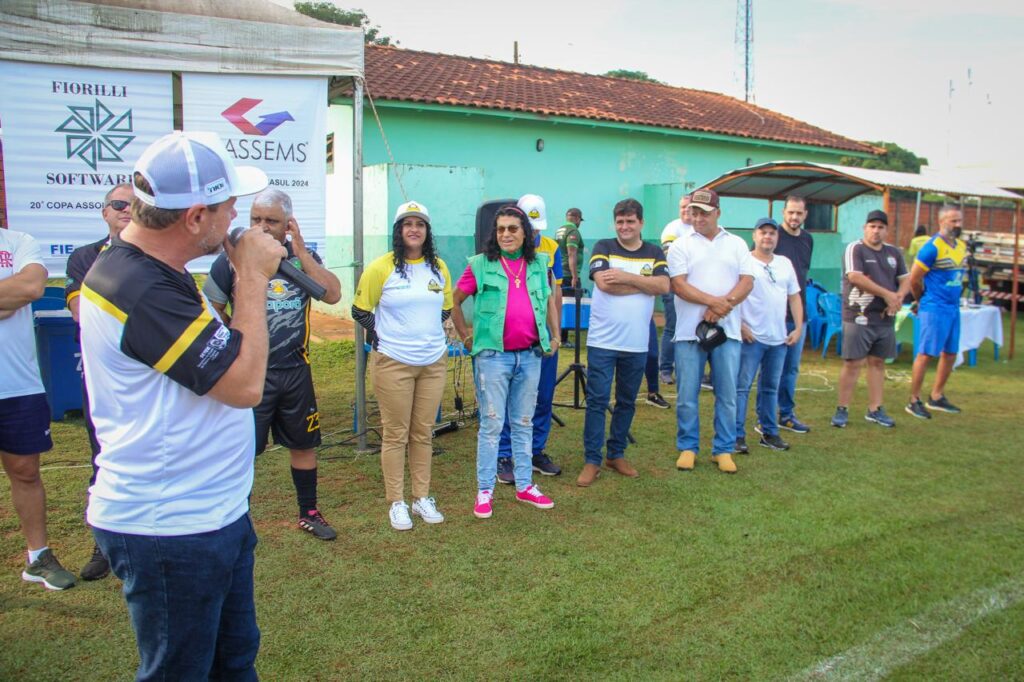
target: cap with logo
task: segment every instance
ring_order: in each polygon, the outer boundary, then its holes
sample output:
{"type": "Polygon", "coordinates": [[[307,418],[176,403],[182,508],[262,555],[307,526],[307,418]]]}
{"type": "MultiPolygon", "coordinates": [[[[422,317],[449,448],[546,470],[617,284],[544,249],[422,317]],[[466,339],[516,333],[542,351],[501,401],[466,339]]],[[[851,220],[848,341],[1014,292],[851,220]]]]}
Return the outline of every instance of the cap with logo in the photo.
{"type": "Polygon", "coordinates": [[[399,223],[407,217],[419,217],[429,225],[430,221],[428,210],[423,204],[415,201],[410,201],[400,205],[397,210],[394,222],[395,224],[399,223]]]}
{"type": "Polygon", "coordinates": [[[880,210],[873,210],[867,214],[866,222],[871,222],[876,221],[881,222],[886,225],[888,225],[888,216],[884,211],[880,210]]]}
{"type": "Polygon", "coordinates": [[[184,209],[196,205],[214,205],[235,197],[257,193],[268,186],[268,178],[262,170],[253,166],[236,166],[226,150],[223,142],[217,133],[176,131],[157,140],[146,149],[135,164],[134,171],[142,175],[153,190],[152,195],[133,186],[135,196],[148,205],[164,209],[184,209]]]}
{"type": "Polygon", "coordinates": [[[718,194],[714,191],[709,189],[697,189],[690,196],[691,198],[690,207],[695,207],[704,211],[709,212],[715,209],[719,208],[720,203],[718,194]]]}
{"type": "Polygon", "coordinates": [[[710,352],[715,348],[723,343],[727,340],[727,336],[723,328],[717,324],[702,320],[698,325],[695,331],[698,343],[703,351],[710,352]]]}
{"type": "Polygon", "coordinates": [[[547,229],[546,210],[545,203],[542,197],[534,194],[525,194],[518,200],[517,205],[529,218],[534,230],[539,231],[543,231],[547,229]]]}
{"type": "Polygon", "coordinates": [[[779,226],[777,222],[771,218],[763,217],[758,220],[755,225],[755,230],[764,227],[770,227],[779,230],[779,226]]]}

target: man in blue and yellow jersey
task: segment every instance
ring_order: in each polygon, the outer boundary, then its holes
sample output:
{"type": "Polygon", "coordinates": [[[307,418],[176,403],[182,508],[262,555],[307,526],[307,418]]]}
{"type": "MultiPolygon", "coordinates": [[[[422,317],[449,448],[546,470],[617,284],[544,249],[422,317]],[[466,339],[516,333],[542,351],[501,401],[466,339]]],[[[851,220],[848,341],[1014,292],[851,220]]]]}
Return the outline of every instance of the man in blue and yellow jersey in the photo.
{"type": "MultiPolygon", "coordinates": [[[[533,417],[532,462],[534,471],[547,476],[558,476],[562,469],[553,463],[545,451],[551,427],[554,394],[558,367],[558,354],[557,350],[549,356],[543,357],[535,412],[533,417]]],[[[528,217],[535,231],[537,252],[548,255],[550,283],[560,321],[562,302],[562,261],[557,241],[542,235],[547,228],[546,207],[543,198],[534,194],[525,194],[518,200],[517,205],[528,217]]],[[[505,484],[514,484],[510,431],[507,417],[499,442],[498,481],[505,484]]]]}
{"type": "Polygon", "coordinates": [[[911,289],[918,302],[918,311],[920,335],[912,372],[910,401],[905,408],[909,414],[922,419],[931,419],[930,409],[951,413],[961,413],[960,409],[948,401],[944,394],[944,387],[951,373],[959,347],[960,323],[959,307],[967,248],[964,241],[956,238],[955,233],[962,225],[962,213],[956,206],[945,206],[938,212],[939,231],[918,251],[911,270],[911,289]],[[936,356],[938,360],[935,380],[927,401],[922,403],[920,393],[930,360],[936,356]]]}
{"type": "MultiPolygon", "coordinates": [[[[266,306],[270,348],[266,381],[262,401],[255,409],[256,455],[265,451],[271,430],[276,444],[286,447],[290,450],[291,472],[296,491],[299,510],[298,526],[321,540],[333,540],[337,536],[318,509],[316,448],[321,442],[319,415],[308,356],[310,296],[293,283],[280,277],[272,277],[268,284],[266,306]]],[[[340,283],[337,277],[325,268],[316,252],[307,249],[292,210],[291,198],[280,190],[266,189],[255,197],[250,214],[250,228],[267,232],[286,248],[289,260],[327,290],[323,300],[330,305],[340,300],[340,283]]],[[[211,267],[204,291],[213,306],[227,319],[225,308],[233,299],[234,273],[226,256],[222,254],[211,267]]]]}

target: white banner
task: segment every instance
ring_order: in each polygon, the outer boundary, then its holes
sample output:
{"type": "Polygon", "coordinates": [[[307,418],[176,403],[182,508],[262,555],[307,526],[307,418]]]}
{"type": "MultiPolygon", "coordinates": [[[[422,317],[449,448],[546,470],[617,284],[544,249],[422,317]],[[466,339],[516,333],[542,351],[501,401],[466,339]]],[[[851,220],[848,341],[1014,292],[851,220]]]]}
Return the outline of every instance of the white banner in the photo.
{"type": "MultiPolygon", "coordinates": [[[[183,126],[186,131],[210,131],[218,133],[224,141],[227,149],[239,165],[254,165],[264,170],[270,179],[271,187],[284,191],[291,197],[295,217],[308,248],[325,252],[325,200],[327,79],[322,77],[273,77],[184,73],[182,78],[183,126]]],[[[248,226],[251,196],[237,201],[237,225],[248,226]]],[[[192,271],[206,271],[213,259],[209,257],[192,262],[189,266],[192,271]]]]}
{"type": "Polygon", "coordinates": [[[3,158],[9,228],[31,234],[38,242],[51,277],[63,276],[68,255],[76,248],[106,236],[108,228],[101,215],[105,194],[116,184],[130,181],[134,162],[149,144],[172,129],[172,88],[170,74],[138,72],[0,61],[0,122],[3,132],[3,158]]]}

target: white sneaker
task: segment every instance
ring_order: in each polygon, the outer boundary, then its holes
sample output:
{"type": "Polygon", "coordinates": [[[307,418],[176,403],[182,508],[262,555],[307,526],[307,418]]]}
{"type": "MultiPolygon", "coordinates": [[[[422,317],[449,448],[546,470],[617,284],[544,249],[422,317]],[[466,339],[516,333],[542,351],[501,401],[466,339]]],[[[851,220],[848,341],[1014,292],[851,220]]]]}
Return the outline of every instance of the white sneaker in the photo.
{"type": "Polygon", "coordinates": [[[395,530],[410,530],[413,526],[413,522],[409,510],[409,506],[403,501],[397,501],[392,503],[389,512],[390,523],[395,530]]]}
{"type": "Polygon", "coordinates": [[[423,521],[429,524],[437,524],[444,521],[444,517],[439,511],[436,506],[434,498],[430,497],[423,497],[414,501],[412,508],[412,513],[421,517],[423,521]]]}

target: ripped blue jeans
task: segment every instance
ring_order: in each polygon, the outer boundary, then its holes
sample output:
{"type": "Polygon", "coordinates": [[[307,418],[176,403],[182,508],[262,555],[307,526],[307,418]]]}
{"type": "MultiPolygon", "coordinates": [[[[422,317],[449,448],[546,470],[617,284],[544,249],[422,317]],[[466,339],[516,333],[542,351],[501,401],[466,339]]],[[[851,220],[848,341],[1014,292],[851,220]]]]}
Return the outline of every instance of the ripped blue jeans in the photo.
{"type": "Polygon", "coordinates": [[[532,448],[533,416],[535,411],[542,356],[539,348],[518,351],[504,351],[484,350],[474,357],[474,379],[480,414],[477,453],[478,490],[493,490],[496,481],[499,440],[507,413],[511,431],[511,443],[516,489],[521,492],[532,483],[532,448]]]}

